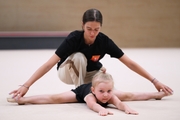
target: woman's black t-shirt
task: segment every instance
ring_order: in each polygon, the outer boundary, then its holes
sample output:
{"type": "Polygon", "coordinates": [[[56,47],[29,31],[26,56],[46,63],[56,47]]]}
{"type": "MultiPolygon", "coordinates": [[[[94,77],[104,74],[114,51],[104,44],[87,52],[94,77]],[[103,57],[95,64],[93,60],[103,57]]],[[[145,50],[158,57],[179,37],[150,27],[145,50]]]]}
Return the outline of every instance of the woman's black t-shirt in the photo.
{"type": "Polygon", "coordinates": [[[120,58],[124,54],[122,50],[108,37],[104,34],[100,32],[97,36],[93,44],[89,45],[85,44],[84,35],[84,31],[76,31],[78,30],[71,32],[62,43],[55,52],[55,54],[59,56],[61,59],[61,60],[58,64],[57,68],[64,62],[67,57],[76,52],[80,52],[84,54],[87,60],[87,71],[99,70],[102,66],[102,64],[98,61],[103,58],[105,54],[109,54],[111,57],[120,58]]]}

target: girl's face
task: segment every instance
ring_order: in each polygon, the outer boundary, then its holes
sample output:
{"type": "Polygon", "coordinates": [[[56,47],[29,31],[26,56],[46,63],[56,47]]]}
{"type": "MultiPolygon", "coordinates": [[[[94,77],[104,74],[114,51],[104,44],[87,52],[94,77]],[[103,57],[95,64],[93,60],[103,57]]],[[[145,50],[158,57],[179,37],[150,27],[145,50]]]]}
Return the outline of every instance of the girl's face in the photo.
{"type": "Polygon", "coordinates": [[[99,101],[103,103],[104,103],[108,102],[111,98],[113,93],[113,83],[111,82],[102,82],[98,84],[94,87],[91,87],[91,90],[94,95],[95,95],[98,100],[99,101]]]}
{"type": "Polygon", "coordinates": [[[89,45],[93,44],[95,40],[97,35],[99,34],[100,30],[101,27],[100,22],[92,21],[88,22],[87,21],[84,25],[83,23],[83,27],[82,25],[84,31],[84,35],[85,43],[89,45]]]}

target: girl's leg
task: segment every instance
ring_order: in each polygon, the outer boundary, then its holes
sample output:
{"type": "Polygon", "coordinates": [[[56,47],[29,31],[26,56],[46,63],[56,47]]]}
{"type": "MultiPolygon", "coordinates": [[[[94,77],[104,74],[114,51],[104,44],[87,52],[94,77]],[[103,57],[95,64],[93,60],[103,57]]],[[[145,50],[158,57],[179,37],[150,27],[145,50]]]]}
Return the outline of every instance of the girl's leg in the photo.
{"type": "Polygon", "coordinates": [[[114,93],[120,100],[125,101],[141,101],[146,100],[155,99],[159,100],[166,96],[169,96],[167,95],[162,91],[160,92],[143,92],[145,93],[141,92],[124,92],[116,90],[115,89],[114,93]]]}
{"type": "Polygon", "coordinates": [[[18,100],[17,101],[14,97],[14,101],[12,101],[12,99],[10,100],[11,99],[7,99],[8,101],[9,102],[17,102],[19,104],[55,104],[66,103],[70,103],[77,102],[76,95],[74,92],[70,91],[62,93],[58,94],[46,95],[41,95],[26,97],[22,97],[18,100]]]}

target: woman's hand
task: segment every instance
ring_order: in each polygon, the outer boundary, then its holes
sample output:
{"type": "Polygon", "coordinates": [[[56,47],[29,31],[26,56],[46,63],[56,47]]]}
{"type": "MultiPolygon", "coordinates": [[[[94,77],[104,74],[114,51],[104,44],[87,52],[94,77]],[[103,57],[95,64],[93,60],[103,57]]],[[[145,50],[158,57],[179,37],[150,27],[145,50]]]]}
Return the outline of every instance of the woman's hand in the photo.
{"type": "Polygon", "coordinates": [[[22,84],[20,88],[9,93],[10,95],[13,94],[12,98],[14,98],[19,99],[19,98],[24,96],[27,92],[29,88],[30,87],[27,87],[23,85],[22,84]]]}
{"type": "Polygon", "coordinates": [[[168,95],[172,95],[173,94],[173,90],[169,87],[156,80],[154,81],[153,82],[153,83],[157,90],[160,91],[162,90],[163,91],[168,95]]]}
{"type": "Polygon", "coordinates": [[[105,67],[101,67],[101,69],[100,70],[104,73],[106,73],[106,68],[105,67]]]}

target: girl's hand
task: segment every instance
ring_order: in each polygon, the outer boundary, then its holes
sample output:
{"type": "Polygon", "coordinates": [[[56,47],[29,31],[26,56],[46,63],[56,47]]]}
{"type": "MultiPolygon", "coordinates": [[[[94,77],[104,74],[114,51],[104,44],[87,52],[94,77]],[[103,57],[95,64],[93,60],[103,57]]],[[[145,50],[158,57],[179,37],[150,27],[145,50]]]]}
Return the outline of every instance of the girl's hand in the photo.
{"type": "Polygon", "coordinates": [[[132,108],[126,107],[125,112],[127,114],[128,114],[138,115],[138,111],[137,113],[136,111],[131,109],[132,108]]]}
{"type": "Polygon", "coordinates": [[[114,114],[106,109],[99,111],[99,115],[102,116],[112,115],[114,114]]]}

